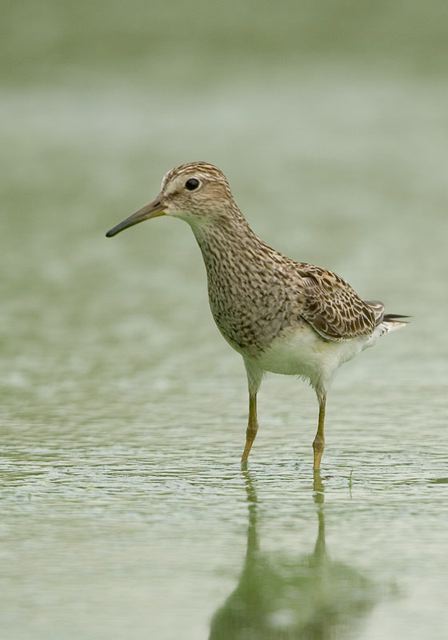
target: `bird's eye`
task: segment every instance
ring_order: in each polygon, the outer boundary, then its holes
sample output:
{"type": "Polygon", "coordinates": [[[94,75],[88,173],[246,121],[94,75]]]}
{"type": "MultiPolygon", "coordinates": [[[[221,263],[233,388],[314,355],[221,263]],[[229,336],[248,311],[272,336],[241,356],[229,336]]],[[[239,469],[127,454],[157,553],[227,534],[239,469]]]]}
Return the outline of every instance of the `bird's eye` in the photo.
{"type": "Polygon", "coordinates": [[[198,179],[194,178],[191,178],[187,180],[185,184],[185,188],[190,191],[196,190],[200,185],[200,181],[198,179]]]}

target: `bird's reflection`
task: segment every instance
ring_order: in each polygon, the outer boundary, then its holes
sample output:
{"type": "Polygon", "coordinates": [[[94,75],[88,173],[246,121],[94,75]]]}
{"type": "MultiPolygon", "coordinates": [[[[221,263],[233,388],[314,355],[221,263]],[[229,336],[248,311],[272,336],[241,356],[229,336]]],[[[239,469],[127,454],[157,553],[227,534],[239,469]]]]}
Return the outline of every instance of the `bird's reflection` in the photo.
{"type": "Polygon", "coordinates": [[[345,639],[353,636],[362,620],[374,605],[376,600],[376,591],[371,582],[349,565],[330,560],[327,554],[325,538],[324,487],[319,473],[315,474],[313,491],[318,523],[317,537],[312,554],[296,557],[280,557],[273,553],[265,553],[260,550],[259,533],[257,525],[257,497],[255,485],[249,471],[243,471],[249,512],[249,520],[245,561],[237,587],[214,616],[212,620],[209,640],[326,640],[345,639]]]}

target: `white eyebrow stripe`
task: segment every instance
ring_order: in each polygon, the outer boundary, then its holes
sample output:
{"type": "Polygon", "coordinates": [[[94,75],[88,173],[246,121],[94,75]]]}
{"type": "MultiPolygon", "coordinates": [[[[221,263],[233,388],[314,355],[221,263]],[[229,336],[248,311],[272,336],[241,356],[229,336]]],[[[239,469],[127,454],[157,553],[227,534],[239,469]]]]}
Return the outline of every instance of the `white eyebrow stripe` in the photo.
{"type": "Polygon", "coordinates": [[[167,195],[171,195],[182,190],[188,178],[196,178],[203,182],[219,183],[225,190],[229,198],[232,198],[230,186],[224,174],[215,166],[205,162],[202,161],[183,164],[168,171],[163,177],[161,185],[161,191],[167,195]]]}
{"type": "Polygon", "coordinates": [[[195,178],[202,182],[206,181],[209,177],[206,173],[199,171],[193,171],[190,169],[179,173],[173,178],[169,174],[170,172],[163,177],[161,188],[168,196],[184,187],[186,181],[191,178],[195,178]]]}

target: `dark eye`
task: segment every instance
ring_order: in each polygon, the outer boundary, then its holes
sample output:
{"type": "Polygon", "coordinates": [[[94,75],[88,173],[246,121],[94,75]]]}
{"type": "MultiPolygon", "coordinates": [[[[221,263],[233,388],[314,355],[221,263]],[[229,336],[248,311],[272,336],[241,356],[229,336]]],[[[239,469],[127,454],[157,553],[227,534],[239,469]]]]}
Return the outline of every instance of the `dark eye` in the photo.
{"type": "Polygon", "coordinates": [[[187,180],[185,184],[185,188],[190,191],[192,191],[198,188],[200,184],[199,180],[195,178],[191,178],[187,180]]]}

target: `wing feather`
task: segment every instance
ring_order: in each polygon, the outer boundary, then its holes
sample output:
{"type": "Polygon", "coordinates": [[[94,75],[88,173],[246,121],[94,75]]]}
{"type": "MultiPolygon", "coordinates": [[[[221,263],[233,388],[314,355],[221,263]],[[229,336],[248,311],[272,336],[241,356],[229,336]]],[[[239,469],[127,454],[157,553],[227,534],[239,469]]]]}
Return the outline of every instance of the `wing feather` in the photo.
{"type": "Polygon", "coordinates": [[[339,276],[322,268],[306,264],[300,264],[299,273],[303,280],[303,290],[304,302],[301,316],[307,322],[324,338],[331,341],[340,341],[370,335],[382,319],[384,306],[378,302],[369,303],[362,300],[351,286],[339,276]]]}

